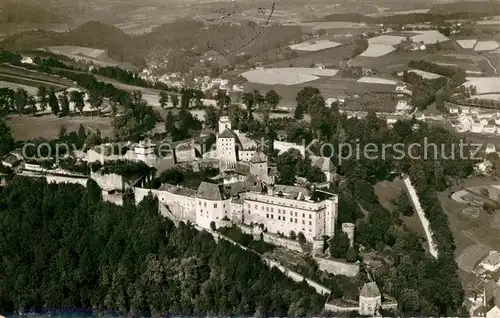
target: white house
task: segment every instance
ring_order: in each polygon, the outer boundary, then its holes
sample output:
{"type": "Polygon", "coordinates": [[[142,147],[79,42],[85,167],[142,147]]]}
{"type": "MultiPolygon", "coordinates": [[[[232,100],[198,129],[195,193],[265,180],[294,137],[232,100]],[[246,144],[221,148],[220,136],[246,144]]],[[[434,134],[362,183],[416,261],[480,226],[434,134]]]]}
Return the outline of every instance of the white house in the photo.
{"type": "Polygon", "coordinates": [[[478,121],[474,121],[471,126],[470,131],[474,133],[482,133],[484,125],[480,122],[478,121]]]}
{"type": "Polygon", "coordinates": [[[483,128],[483,133],[494,134],[496,133],[497,129],[497,127],[493,125],[485,125],[483,128]]]}
{"type": "Polygon", "coordinates": [[[494,152],[496,152],[496,145],[494,144],[487,144],[485,152],[487,154],[494,152]]]}
{"type": "Polygon", "coordinates": [[[488,160],[486,160],[476,165],[476,170],[482,173],[488,173],[491,169],[493,166],[493,164],[488,160]]]}
{"type": "Polygon", "coordinates": [[[486,318],[499,318],[500,316],[500,308],[497,306],[495,306],[489,310],[486,314],[486,318]]]}
{"type": "Polygon", "coordinates": [[[486,270],[492,272],[494,272],[500,269],[500,253],[496,251],[490,251],[488,255],[481,261],[480,265],[486,270]]]}
{"type": "Polygon", "coordinates": [[[398,92],[403,92],[407,90],[407,85],[403,82],[399,82],[397,83],[396,83],[395,87],[395,91],[398,92]]]}
{"type": "Polygon", "coordinates": [[[411,106],[408,104],[407,100],[403,100],[398,100],[398,102],[396,106],[396,112],[406,112],[410,110],[411,110],[411,106]]]}
{"type": "Polygon", "coordinates": [[[27,56],[23,56],[21,60],[21,63],[26,64],[34,64],[34,62],[32,58],[27,56]]]}

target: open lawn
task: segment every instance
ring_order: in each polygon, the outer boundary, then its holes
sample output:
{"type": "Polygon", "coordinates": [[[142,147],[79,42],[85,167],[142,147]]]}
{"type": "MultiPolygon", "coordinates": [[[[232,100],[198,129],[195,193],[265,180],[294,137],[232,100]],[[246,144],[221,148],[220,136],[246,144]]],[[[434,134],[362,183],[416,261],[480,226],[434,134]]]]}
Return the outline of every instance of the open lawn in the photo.
{"type": "MultiPolygon", "coordinates": [[[[442,77],[441,75],[433,73],[420,70],[410,69],[412,70],[408,70],[408,72],[411,72],[419,75],[426,79],[434,79],[442,77]]],[[[398,76],[403,76],[403,72],[399,72],[401,73],[398,73],[398,76]]]]}
{"type": "Polygon", "coordinates": [[[375,37],[368,39],[368,43],[371,44],[383,44],[392,46],[402,43],[400,42],[406,38],[402,36],[388,35],[380,35],[375,37]]]}
{"type": "MultiPolygon", "coordinates": [[[[21,88],[25,90],[31,95],[35,95],[37,92],[37,87],[20,84],[10,82],[2,81],[0,80],[0,88],[9,88],[13,90],[17,90],[17,89],[21,88]]],[[[0,78],[1,79],[1,75],[0,78]]]]}
{"type": "Polygon", "coordinates": [[[39,117],[35,117],[24,115],[13,115],[9,117],[8,123],[12,130],[13,135],[16,140],[25,140],[39,138],[52,139],[57,137],[61,126],[64,125],[68,131],[77,131],[80,124],[81,124],[92,129],[99,129],[103,136],[112,136],[112,131],[111,118],[101,117],[88,117],[84,116],[64,117],[59,117],[52,115],[46,115],[39,117]]]}
{"type": "MultiPolygon", "coordinates": [[[[296,94],[303,88],[309,86],[315,87],[319,89],[326,101],[329,98],[335,98],[339,96],[344,96],[348,94],[356,94],[361,95],[367,92],[374,92],[389,93],[393,92],[394,88],[393,86],[384,84],[368,83],[358,83],[355,79],[335,77],[331,77],[327,78],[321,78],[314,81],[296,85],[267,85],[247,82],[243,85],[246,91],[257,89],[263,94],[271,89],[275,90],[282,98],[279,106],[287,107],[293,109],[296,107],[296,94]]],[[[395,106],[395,102],[388,105],[389,106],[395,106]]]]}
{"type": "Polygon", "coordinates": [[[423,58],[429,54],[425,52],[410,52],[394,51],[386,55],[375,58],[371,57],[362,56],[358,56],[352,60],[352,64],[359,65],[363,67],[370,68],[378,70],[378,74],[391,74],[395,71],[397,72],[402,71],[407,69],[408,62],[412,60],[419,60],[423,58]]]}
{"type": "Polygon", "coordinates": [[[310,41],[306,41],[298,44],[292,45],[289,46],[290,49],[294,50],[311,52],[323,50],[336,47],[341,45],[341,43],[331,41],[327,40],[319,40],[315,41],[314,40],[310,41]]]}
{"type": "Polygon", "coordinates": [[[390,85],[394,85],[398,82],[395,80],[388,79],[377,77],[362,77],[356,82],[361,83],[368,83],[381,84],[390,85]]]}
{"type": "Polygon", "coordinates": [[[2,76],[4,81],[13,82],[30,86],[46,86],[58,88],[64,88],[76,85],[71,81],[57,76],[46,74],[31,70],[25,69],[21,67],[18,67],[4,64],[0,64],[0,76],[2,76]]]}
{"type": "Polygon", "coordinates": [[[499,181],[491,177],[479,176],[473,176],[464,181],[463,183],[453,187],[451,189],[439,194],[439,198],[444,211],[447,215],[450,227],[453,234],[456,246],[456,257],[459,268],[468,273],[482,258],[487,251],[491,249],[497,249],[500,244],[500,237],[498,234],[498,228],[493,227],[495,218],[497,218],[500,212],[496,211],[491,215],[480,209],[480,213],[472,213],[470,207],[466,204],[457,202],[451,198],[451,194],[464,189],[469,189],[474,190],[475,187],[488,187],[493,191],[490,185],[499,184],[499,181]]]}
{"type": "Polygon", "coordinates": [[[491,51],[496,49],[500,46],[499,45],[496,41],[478,41],[474,48],[474,51],[491,51]]]}
{"type": "Polygon", "coordinates": [[[463,40],[458,40],[456,41],[462,48],[467,49],[472,49],[476,45],[477,41],[476,39],[465,39],[463,40]]]}
{"type": "Polygon", "coordinates": [[[386,55],[394,51],[395,49],[394,47],[390,45],[374,43],[370,43],[366,51],[364,51],[361,55],[361,56],[368,57],[378,57],[386,55]]]}
{"type": "MultiPolygon", "coordinates": [[[[392,203],[392,201],[398,198],[401,193],[406,193],[406,188],[403,181],[399,178],[397,178],[392,181],[384,181],[377,183],[374,187],[375,192],[382,206],[392,212],[395,208],[392,203]]],[[[425,237],[425,232],[422,226],[417,214],[415,213],[409,217],[401,215],[401,218],[406,226],[407,226],[412,230],[419,234],[423,237],[425,237]]]]}
{"type": "Polygon", "coordinates": [[[477,94],[481,94],[496,93],[500,92],[500,77],[467,77],[467,82],[463,84],[463,85],[467,87],[471,85],[474,85],[477,89],[477,94]]]}
{"type": "Polygon", "coordinates": [[[293,68],[273,68],[257,70],[251,70],[240,74],[250,82],[271,85],[279,84],[284,85],[294,85],[314,81],[321,76],[332,77],[339,71],[331,69],[301,68],[297,66],[293,68]]]}
{"type": "Polygon", "coordinates": [[[99,66],[118,66],[127,69],[131,69],[137,71],[136,67],[132,66],[128,63],[122,63],[108,56],[108,52],[105,50],[88,47],[76,46],[50,46],[46,50],[55,54],[63,55],[75,60],[79,61],[83,61],[90,62],[99,66]]]}
{"type": "MultiPolygon", "coordinates": [[[[471,96],[472,99],[476,99],[474,98],[480,99],[491,100],[500,101],[500,94],[485,94],[481,95],[475,95],[471,96]]],[[[499,86],[499,90],[500,92],[500,88],[499,86]]]]}
{"type": "Polygon", "coordinates": [[[315,63],[322,63],[326,65],[333,65],[338,68],[344,56],[351,56],[353,52],[357,45],[351,44],[344,45],[333,48],[315,52],[304,52],[295,58],[284,60],[279,61],[266,65],[266,67],[309,67],[315,63]]]}

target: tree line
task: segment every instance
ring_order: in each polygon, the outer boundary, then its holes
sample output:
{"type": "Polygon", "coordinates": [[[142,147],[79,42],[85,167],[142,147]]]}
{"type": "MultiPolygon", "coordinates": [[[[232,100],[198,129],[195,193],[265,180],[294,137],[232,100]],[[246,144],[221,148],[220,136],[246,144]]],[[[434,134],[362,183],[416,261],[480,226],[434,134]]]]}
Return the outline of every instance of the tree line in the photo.
{"type": "MultiPolygon", "coordinates": [[[[297,122],[289,125],[288,135],[289,141],[318,139],[310,148],[315,155],[330,156],[337,169],[339,182],[334,184],[332,191],[339,194],[339,215],[337,229],[344,222],[356,223],[355,243],[377,251],[390,260],[392,265],[387,264],[374,274],[381,289],[397,298],[403,315],[455,315],[460,313],[464,294],[457,273],[458,268],[453,258],[454,244],[445,213],[441,208],[437,196],[437,192],[466,177],[472,173],[473,161],[461,159],[457,145],[460,141],[445,129],[428,125],[414,119],[397,121],[391,129],[384,118],[378,118],[372,110],[365,118],[350,118],[340,113],[336,102],[327,107],[319,90],[308,86],[297,94],[298,117],[308,114],[311,118],[310,124],[297,122]],[[435,261],[422,247],[423,239],[402,224],[401,214],[409,214],[407,207],[397,208],[392,212],[382,207],[374,190],[374,185],[381,181],[393,180],[399,174],[411,174],[412,180],[427,189],[421,198],[433,231],[443,251],[435,261]],[[349,143],[352,149],[363,149],[368,143],[377,145],[378,155],[373,158],[348,156],[347,147],[339,148],[340,143],[349,143]],[[429,158],[424,159],[423,149],[409,149],[409,145],[413,143],[424,145],[424,139],[443,148],[443,153],[429,153],[429,158]],[[403,144],[406,155],[400,158],[390,149],[386,149],[384,157],[380,150],[387,144],[392,145],[403,144]],[[322,144],[333,145],[334,152],[326,154],[322,144]],[[420,159],[409,159],[410,150],[413,156],[420,159]]],[[[339,238],[332,248],[335,255],[345,256],[345,239],[339,238]]],[[[468,153],[465,146],[463,152],[468,153]]]]}
{"type": "Polygon", "coordinates": [[[48,184],[42,179],[17,177],[6,187],[1,189],[0,203],[3,238],[0,243],[0,249],[3,259],[0,270],[4,278],[0,283],[0,310],[5,312],[71,308],[89,309],[100,312],[114,310],[122,314],[185,315],[234,315],[307,316],[317,314],[322,310],[325,299],[304,283],[295,283],[276,269],[269,270],[258,256],[222,240],[217,244],[209,233],[197,231],[192,225],[180,223],[178,227],[157,212],[157,202],[150,196],[137,206],[127,200],[123,206],[102,202],[101,189],[91,180],[86,187],[70,184],[48,184]]]}

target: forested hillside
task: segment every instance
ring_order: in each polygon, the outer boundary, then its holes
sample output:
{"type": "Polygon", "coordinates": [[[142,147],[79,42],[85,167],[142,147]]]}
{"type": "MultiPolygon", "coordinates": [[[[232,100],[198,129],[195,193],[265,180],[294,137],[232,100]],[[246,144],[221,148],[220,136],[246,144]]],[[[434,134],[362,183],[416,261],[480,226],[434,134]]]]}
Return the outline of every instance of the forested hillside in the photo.
{"type": "Polygon", "coordinates": [[[182,224],[177,229],[173,223],[158,214],[155,199],[147,198],[138,207],[128,202],[122,207],[102,202],[100,189],[91,180],[86,189],[80,186],[65,184],[48,184],[42,180],[17,177],[9,186],[0,190],[0,223],[2,227],[0,275],[0,311],[43,309],[86,308],[96,310],[118,310],[124,313],[149,312],[156,315],[173,314],[252,315],[257,312],[268,315],[308,316],[320,312],[325,300],[305,284],[296,284],[276,270],[269,271],[256,255],[222,241],[216,244],[211,235],[182,224]]]}

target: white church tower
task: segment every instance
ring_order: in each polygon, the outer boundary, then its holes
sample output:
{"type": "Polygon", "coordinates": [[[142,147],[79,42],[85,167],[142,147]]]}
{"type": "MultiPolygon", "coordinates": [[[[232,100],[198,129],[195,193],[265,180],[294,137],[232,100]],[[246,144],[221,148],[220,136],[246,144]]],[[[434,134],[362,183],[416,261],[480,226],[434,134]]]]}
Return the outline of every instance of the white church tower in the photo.
{"type": "Polygon", "coordinates": [[[217,156],[219,160],[219,167],[220,171],[231,170],[235,168],[237,163],[237,149],[236,147],[238,139],[237,135],[232,131],[231,122],[228,116],[221,116],[219,120],[219,134],[217,135],[216,146],[217,156]]]}

